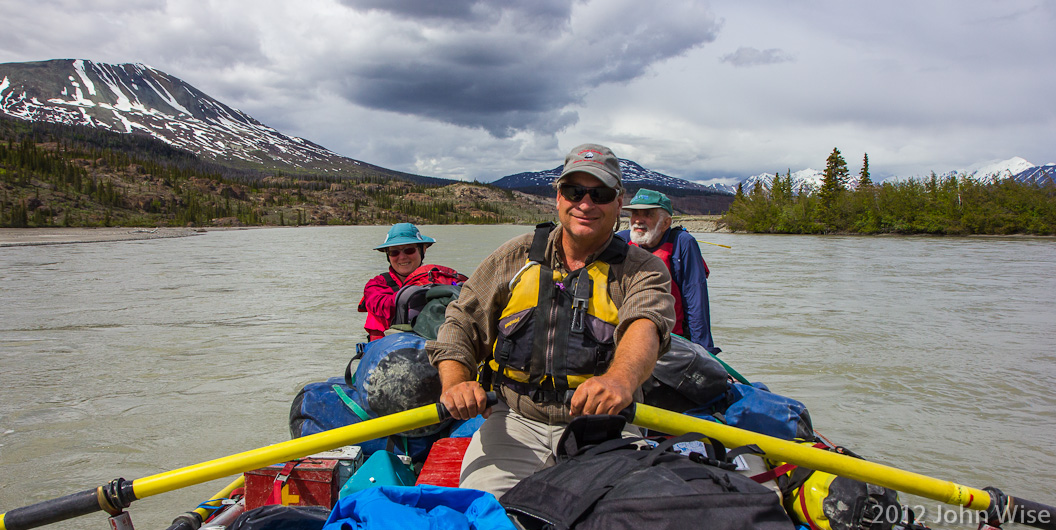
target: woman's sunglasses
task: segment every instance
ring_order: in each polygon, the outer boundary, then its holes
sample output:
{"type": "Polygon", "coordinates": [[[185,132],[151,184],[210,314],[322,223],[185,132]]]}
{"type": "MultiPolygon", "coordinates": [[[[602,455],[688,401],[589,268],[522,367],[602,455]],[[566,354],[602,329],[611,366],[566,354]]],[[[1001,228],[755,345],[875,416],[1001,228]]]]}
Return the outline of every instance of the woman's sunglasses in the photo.
{"type": "Polygon", "coordinates": [[[597,205],[609,204],[618,197],[620,190],[607,187],[587,187],[579,185],[567,184],[560,184],[559,191],[564,198],[572,202],[578,202],[582,200],[585,195],[589,194],[593,203],[597,205]]]}
{"type": "Polygon", "coordinates": [[[388,255],[390,258],[394,258],[398,256],[402,253],[409,256],[414,254],[418,251],[418,247],[409,247],[401,250],[399,249],[392,249],[388,250],[388,255]]]}

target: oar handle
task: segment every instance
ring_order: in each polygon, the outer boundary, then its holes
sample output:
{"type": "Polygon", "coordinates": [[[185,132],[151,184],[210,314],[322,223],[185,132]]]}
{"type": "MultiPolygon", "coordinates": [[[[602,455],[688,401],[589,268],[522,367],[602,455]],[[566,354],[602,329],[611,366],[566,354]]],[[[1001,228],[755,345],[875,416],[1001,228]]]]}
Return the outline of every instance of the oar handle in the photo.
{"type": "MultiPolygon", "coordinates": [[[[448,409],[442,403],[438,402],[436,404],[439,421],[443,421],[452,417],[448,409]]],[[[486,404],[485,408],[490,408],[498,403],[498,397],[496,392],[492,391],[488,391],[486,394],[486,404]]]]}
{"type": "Polygon", "coordinates": [[[104,510],[112,515],[118,514],[135,499],[132,492],[132,482],[119,478],[106,485],[12,510],[5,513],[0,513],[0,530],[21,530],[45,525],[104,510]]]}
{"type": "Polygon", "coordinates": [[[995,487],[983,488],[991,496],[991,506],[985,511],[989,524],[999,527],[1004,523],[1017,523],[1043,529],[1056,530],[1056,508],[1037,502],[1006,495],[995,487]]]}

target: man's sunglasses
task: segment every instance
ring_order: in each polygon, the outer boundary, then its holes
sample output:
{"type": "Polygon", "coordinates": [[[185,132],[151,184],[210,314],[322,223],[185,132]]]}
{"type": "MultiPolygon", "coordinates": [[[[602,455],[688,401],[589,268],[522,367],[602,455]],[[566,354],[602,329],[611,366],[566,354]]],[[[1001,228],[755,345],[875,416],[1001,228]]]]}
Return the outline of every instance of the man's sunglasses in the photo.
{"type": "Polygon", "coordinates": [[[390,258],[394,258],[398,256],[402,253],[409,256],[415,254],[418,250],[418,246],[401,249],[392,249],[388,250],[388,255],[390,258]]]}
{"type": "Polygon", "coordinates": [[[582,200],[585,195],[589,194],[593,203],[599,205],[608,204],[612,202],[619,196],[620,190],[607,187],[587,187],[579,185],[567,184],[560,184],[559,191],[564,198],[572,202],[578,202],[582,200]]]}

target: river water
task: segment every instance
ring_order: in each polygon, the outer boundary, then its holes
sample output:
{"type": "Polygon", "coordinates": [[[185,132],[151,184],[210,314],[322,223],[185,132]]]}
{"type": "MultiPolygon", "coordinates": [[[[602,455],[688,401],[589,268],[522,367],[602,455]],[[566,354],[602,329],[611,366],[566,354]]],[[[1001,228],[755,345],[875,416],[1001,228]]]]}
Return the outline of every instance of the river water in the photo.
{"type": "MultiPolygon", "coordinates": [[[[0,512],[93,487],[118,477],[137,478],[286,440],[289,402],[303,384],[341,374],[363,333],[363,315],[355,311],[364,282],[385,268],[384,256],[369,249],[382,240],[388,227],[315,227],[215,232],[179,239],[0,248],[0,512]]],[[[710,285],[714,336],[725,360],[751,379],[805,403],[822,435],[875,461],[976,487],[996,486],[1011,494],[1050,504],[1056,503],[1051,477],[1056,459],[1056,240],[1033,238],[829,237],[706,233],[697,239],[730,246],[700,245],[712,271],[710,285]]],[[[439,240],[426,259],[468,272],[497,245],[529,228],[427,226],[422,232],[439,240]]],[[[227,479],[137,501],[129,510],[139,528],[161,528],[227,483],[227,479]]],[[[903,497],[930,521],[956,519],[932,501],[903,497]]],[[[104,514],[58,524],[54,528],[106,528],[104,514]]],[[[966,523],[933,527],[974,528],[966,523]]]]}

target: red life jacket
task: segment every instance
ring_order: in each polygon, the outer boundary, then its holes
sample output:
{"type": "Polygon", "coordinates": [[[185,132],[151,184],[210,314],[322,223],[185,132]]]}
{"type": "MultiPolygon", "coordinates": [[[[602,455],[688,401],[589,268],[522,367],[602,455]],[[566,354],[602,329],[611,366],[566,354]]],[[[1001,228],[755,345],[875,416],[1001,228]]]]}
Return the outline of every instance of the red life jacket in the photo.
{"type": "MultiPolygon", "coordinates": [[[[674,280],[672,261],[672,257],[674,250],[674,243],[680,231],[684,230],[681,226],[670,228],[659,246],[650,252],[662,260],[672,276],[671,287],[671,293],[674,298],[674,306],[676,317],[676,321],[671,333],[683,336],[683,330],[685,317],[681,293],[679,285],[674,280]]],[[[706,263],[704,262],[705,279],[710,273],[706,263]]],[[[631,242],[630,244],[636,246],[641,246],[631,242]]]]}
{"type": "MultiPolygon", "coordinates": [[[[430,264],[423,264],[409,274],[402,284],[390,272],[386,272],[381,275],[392,292],[394,304],[396,295],[400,289],[408,286],[431,285],[451,285],[465,282],[468,278],[464,275],[449,267],[430,264]]],[[[365,300],[360,300],[359,311],[368,313],[364,327],[368,333],[369,340],[373,341],[384,336],[384,331],[390,327],[391,321],[366,310],[365,300]]]]}

